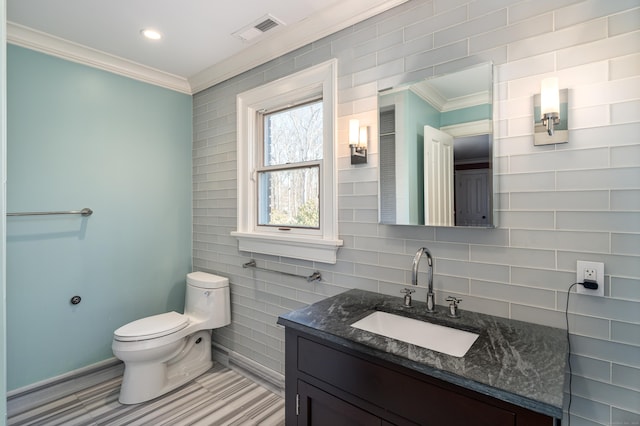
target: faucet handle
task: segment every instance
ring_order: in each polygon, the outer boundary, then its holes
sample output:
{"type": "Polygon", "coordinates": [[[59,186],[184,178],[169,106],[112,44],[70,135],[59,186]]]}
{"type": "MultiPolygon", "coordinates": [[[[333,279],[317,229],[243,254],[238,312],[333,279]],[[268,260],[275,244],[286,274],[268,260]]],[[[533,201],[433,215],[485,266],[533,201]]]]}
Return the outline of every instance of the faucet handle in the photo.
{"type": "Polygon", "coordinates": [[[414,290],[406,288],[400,291],[400,293],[405,293],[404,300],[404,306],[407,307],[412,307],[412,301],[411,294],[415,292],[415,290],[414,290]]]}
{"type": "Polygon", "coordinates": [[[449,305],[449,309],[448,316],[454,318],[460,318],[460,315],[458,309],[458,303],[462,301],[462,299],[451,296],[449,296],[444,300],[451,302],[449,305]]]}

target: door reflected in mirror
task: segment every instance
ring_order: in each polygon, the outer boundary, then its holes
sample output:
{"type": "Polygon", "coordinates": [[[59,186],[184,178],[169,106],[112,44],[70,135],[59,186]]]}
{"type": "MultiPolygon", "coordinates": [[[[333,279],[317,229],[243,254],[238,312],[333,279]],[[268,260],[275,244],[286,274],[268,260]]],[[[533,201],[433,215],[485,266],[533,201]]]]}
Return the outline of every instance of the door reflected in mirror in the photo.
{"type": "Polygon", "coordinates": [[[379,112],[379,202],[380,223],[406,225],[495,227],[494,212],[492,116],[492,64],[487,63],[460,71],[381,91],[378,98],[379,112]]]}

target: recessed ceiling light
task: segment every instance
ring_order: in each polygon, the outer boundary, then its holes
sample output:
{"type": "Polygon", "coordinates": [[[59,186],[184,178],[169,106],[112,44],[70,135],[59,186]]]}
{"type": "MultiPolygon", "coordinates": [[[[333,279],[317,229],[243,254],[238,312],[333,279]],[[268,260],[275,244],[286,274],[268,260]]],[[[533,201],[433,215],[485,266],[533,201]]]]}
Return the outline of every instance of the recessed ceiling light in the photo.
{"type": "Polygon", "coordinates": [[[162,34],[157,31],[152,29],[143,29],[139,32],[146,38],[152,40],[158,40],[162,38],[162,34]]]}

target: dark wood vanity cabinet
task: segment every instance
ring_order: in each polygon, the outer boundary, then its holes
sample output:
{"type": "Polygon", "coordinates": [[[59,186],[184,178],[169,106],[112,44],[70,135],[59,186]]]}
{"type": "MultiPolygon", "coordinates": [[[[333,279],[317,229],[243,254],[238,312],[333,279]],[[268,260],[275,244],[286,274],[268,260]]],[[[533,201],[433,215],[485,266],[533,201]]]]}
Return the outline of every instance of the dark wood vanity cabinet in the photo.
{"type": "Polygon", "coordinates": [[[391,425],[394,423],[389,423],[373,414],[347,402],[321,389],[300,380],[297,383],[299,411],[298,418],[291,422],[287,417],[287,424],[314,425],[351,425],[355,426],[360,425],[391,425]]]}
{"type": "Polygon", "coordinates": [[[286,420],[287,426],[300,425],[331,426],[377,425],[498,426],[519,426],[560,425],[553,418],[449,383],[383,360],[332,343],[287,327],[286,334],[286,420]]]}

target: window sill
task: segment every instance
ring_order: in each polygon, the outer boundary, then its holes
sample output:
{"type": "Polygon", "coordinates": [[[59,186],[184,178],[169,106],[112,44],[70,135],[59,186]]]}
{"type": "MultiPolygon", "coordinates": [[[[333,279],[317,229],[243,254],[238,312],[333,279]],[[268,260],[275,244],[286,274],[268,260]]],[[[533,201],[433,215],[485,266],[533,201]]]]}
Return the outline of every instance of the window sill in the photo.
{"type": "Polygon", "coordinates": [[[254,233],[248,233],[234,231],[230,234],[238,239],[238,246],[240,251],[251,252],[319,262],[324,263],[335,264],[337,251],[343,244],[343,240],[328,240],[315,238],[287,236],[283,237],[275,235],[254,233]]]}

